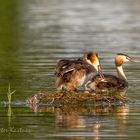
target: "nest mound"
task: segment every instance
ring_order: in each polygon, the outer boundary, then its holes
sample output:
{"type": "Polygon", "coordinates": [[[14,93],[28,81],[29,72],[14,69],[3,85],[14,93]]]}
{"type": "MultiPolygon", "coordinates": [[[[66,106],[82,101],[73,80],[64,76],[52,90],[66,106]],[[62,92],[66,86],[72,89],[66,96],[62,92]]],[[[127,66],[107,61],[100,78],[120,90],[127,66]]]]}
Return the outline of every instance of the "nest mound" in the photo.
{"type": "Polygon", "coordinates": [[[40,104],[50,104],[57,105],[55,104],[67,105],[65,104],[70,105],[68,104],[74,105],[91,104],[95,104],[104,102],[111,103],[119,101],[126,102],[127,100],[126,96],[121,93],[113,93],[115,92],[107,93],[99,93],[95,94],[80,92],[58,92],[52,93],[48,92],[50,93],[40,93],[36,94],[31,97],[27,99],[27,104],[35,104],[33,105],[40,104]]]}

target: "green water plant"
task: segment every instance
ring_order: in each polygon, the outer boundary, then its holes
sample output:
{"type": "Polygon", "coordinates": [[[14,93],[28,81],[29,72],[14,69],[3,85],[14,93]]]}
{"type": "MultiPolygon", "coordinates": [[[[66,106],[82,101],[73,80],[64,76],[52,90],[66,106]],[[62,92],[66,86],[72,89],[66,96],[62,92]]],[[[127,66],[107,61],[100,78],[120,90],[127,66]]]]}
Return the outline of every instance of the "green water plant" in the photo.
{"type": "Polygon", "coordinates": [[[8,104],[11,104],[12,98],[13,93],[14,94],[16,90],[12,91],[11,92],[11,88],[10,83],[9,83],[7,95],[8,99],[8,104]]]}

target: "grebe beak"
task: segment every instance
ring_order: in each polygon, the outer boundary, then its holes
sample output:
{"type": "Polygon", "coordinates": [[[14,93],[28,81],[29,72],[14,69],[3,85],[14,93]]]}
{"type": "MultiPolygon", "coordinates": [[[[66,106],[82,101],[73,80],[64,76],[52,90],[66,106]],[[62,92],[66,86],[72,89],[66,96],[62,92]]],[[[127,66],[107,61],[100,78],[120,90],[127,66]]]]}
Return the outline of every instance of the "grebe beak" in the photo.
{"type": "Polygon", "coordinates": [[[101,65],[98,65],[98,72],[99,76],[103,79],[105,78],[102,72],[101,65]]]}
{"type": "Polygon", "coordinates": [[[139,62],[139,61],[133,58],[129,57],[126,58],[131,62],[139,62]]]}

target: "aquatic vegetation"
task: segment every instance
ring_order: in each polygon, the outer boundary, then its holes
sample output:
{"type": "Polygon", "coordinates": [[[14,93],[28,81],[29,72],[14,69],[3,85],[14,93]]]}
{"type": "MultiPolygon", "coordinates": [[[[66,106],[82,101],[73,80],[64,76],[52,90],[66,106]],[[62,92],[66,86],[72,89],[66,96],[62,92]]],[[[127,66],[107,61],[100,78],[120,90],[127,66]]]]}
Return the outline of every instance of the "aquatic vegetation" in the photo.
{"type": "Polygon", "coordinates": [[[81,92],[56,92],[54,93],[40,93],[36,94],[31,97],[27,99],[27,103],[30,104],[48,104],[59,105],[57,104],[65,105],[69,105],[69,104],[73,105],[77,105],[92,104],[96,104],[106,102],[110,104],[114,102],[119,101],[125,102],[127,100],[126,96],[121,93],[118,93],[110,92],[94,94],[81,92]]]}
{"type": "Polygon", "coordinates": [[[7,93],[8,103],[8,110],[7,114],[8,118],[8,125],[10,129],[11,125],[11,119],[13,112],[12,114],[11,104],[12,100],[12,96],[15,92],[16,90],[11,91],[11,87],[9,82],[9,84],[7,93]]]}
{"type": "Polygon", "coordinates": [[[16,90],[11,91],[10,83],[9,83],[7,95],[8,100],[8,104],[11,104],[12,98],[13,93],[14,94],[16,90]]]}

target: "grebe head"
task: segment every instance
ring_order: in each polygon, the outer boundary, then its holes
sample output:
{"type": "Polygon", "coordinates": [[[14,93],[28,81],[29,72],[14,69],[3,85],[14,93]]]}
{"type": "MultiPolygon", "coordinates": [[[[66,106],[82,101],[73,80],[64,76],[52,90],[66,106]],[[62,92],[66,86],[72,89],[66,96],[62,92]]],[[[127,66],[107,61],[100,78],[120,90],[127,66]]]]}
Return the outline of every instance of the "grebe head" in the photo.
{"type": "Polygon", "coordinates": [[[87,63],[88,63],[93,66],[96,70],[98,73],[101,69],[99,60],[98,55],[97,53],[88,52],[86,53],[85,53],[84,57],[87,63]]]}
{"type": "Polygon", "coordinates": [[[125,62],[137,62],[134,60],[135,59],[125,54],[119,53],[118,53],[115,58],[115,62],[116,66],[120,66],[125,62]]]}

